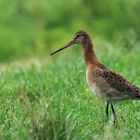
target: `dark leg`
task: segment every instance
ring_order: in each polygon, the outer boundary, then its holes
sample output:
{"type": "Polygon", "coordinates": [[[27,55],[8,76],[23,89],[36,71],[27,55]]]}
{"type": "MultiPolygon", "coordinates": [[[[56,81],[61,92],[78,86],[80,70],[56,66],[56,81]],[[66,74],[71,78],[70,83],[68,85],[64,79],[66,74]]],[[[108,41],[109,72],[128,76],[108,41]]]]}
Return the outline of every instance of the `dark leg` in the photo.
{"type": "Polygon", "coordinates": [[[111,107],[113,115],[113,119],[114,125],[117,121],[117,119],[115,111],[113,105],[111,103],[111,107]]]}
{"type": "Polygon", "coordinates": [[[108,119],[109,109],[108,111],[109,107],[109,102],[107,102],[106,109],[106,115],[108,119]]]}

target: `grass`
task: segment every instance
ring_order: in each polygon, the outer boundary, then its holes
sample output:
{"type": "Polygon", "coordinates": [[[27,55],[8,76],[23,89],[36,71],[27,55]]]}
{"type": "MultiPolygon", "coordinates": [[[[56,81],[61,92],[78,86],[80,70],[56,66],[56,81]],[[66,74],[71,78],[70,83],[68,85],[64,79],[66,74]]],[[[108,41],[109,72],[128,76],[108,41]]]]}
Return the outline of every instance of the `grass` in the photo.
{"type": "MultiPolygon", "coordinates": [[[[14,62],[7,64],[1,65],[0,76],[0,139],[17,140],[31,139],[64,140],[71,140],[111,139],[117,140],[122,139],[138,139],[140,134],[139,124],[140,126],[140,101],[126,101],[118,103],[115,106],[116,111],[119,122],[119,128],[113,127],[111,115],[110,113],[110,122],[105,122],[105,102],[93,95],[86,83],[85,76],[85,66],[84,61],[80,52],[80,47],[74,48],[75,47],[67,49],[63,52],[52,57],[39,58],[30,60],[14,62]]],[[[99,43],[94,43],[99,47],[95,49],[99,58],[109,67],[123,75],[139,87],[140,85],[140,76],[139,49],[136,45],[130,52],[117,44],[113,46],[111,44],[103,42],[99,43]]]]}

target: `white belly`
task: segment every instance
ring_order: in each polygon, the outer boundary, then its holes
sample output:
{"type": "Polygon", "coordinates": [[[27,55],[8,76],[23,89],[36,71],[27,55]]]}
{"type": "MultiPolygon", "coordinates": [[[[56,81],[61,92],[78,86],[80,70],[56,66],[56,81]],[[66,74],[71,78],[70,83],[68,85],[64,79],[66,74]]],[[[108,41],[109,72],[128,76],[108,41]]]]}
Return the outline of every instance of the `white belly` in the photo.
{"type": "Polygon", "coordinates": [[[92,85],[89,81],[88,84],[90,88],[96,96],[98,96],[102,97],[102,94],[100,88],[95,84],[97,83],[92,83],[92,85]]]}

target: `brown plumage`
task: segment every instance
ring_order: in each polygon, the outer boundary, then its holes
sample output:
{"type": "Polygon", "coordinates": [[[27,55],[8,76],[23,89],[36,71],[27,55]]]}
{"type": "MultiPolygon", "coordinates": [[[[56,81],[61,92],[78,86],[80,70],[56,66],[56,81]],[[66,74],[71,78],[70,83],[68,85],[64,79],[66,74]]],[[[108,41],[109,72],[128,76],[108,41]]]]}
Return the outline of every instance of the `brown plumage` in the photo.
{"type": "Polygon", "coordinates": [[[109,105],[111,105],[112,113],[113,113],[114,123],[116,120],[116,116],[115,111],[113,105],[113,103],[121,100],[132,99],[140,99],[140,88],[139,88],[135,86],[131,83],[126,80],[128,79],[126,79],[120,75],[110,70],[105,66],[101,63],[99,62],[95,54],[93,49],[93,45],[91,40],[88,34],[84,31],[81,31],[77,32],[73,39],[73,40],[68,43],[62,48],[50,54],[52,55],[74,44],[80,44],[82,45],[83,55],[85,60],[86,66],[86,78],[89,86],[97,96],[101,97],[103,99],[107,102],[106,110],[106,114],[108,118],[108,109],[109,105]]]}

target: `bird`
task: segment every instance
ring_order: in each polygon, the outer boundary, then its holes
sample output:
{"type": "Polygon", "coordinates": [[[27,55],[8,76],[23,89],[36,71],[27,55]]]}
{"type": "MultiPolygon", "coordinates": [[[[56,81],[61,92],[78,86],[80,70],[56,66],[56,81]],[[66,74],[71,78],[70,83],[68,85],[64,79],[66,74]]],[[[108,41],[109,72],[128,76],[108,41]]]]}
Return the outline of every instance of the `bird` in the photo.
{"type": "Polygon", "coordinates": [[[53,55],[64,49],[69,47],[75,44],[80,44],[82,47],[83,56],[85,61],[86,69],[86,79],[88,84],[90,88],[96,96],[100,97],[101,99],[105,100],[106,104],[105,111],[107,118],[109,117],[109,107],[111,107],[113,118],[113,122],[116,123],[117,121],[116,113],[114,108],[114,104],[119,101],[131,99],[140,99],[140,88],[134,85],[125,78],[119,74],[111,70],[106,66],[99,61],[95,53],[92,41],[89,35],[86,31],[82,30],[80,30],[74,35],[73,39],[61,48],[51,53],[50,55],[53,55]]]}

